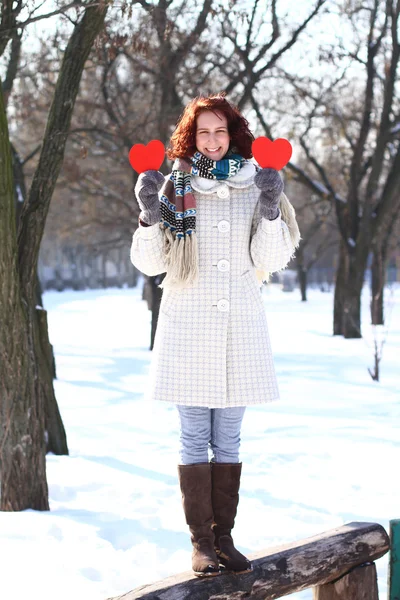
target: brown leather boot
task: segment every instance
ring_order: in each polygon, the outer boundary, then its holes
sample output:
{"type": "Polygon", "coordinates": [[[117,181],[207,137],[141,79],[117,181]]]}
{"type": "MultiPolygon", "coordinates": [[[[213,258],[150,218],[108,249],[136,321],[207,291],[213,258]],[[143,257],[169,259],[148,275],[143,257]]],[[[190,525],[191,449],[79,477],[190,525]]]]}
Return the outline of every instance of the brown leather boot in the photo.
{"type": "Polygon", "coordinates": [[[237,573],[245,573],[252,570],[251,562],[235,548],[231,535],[238,506],[240,481],[242,463],[212,463],[212,504],[214,516],[214,520],[213,529],[215,536],[214,546],[220,562],[227,570],[237,573]]]}
{"type": "Polygon", "coordinates": [[[212,530],[213,516],[211,500],[211,463],[206,463],[188,465],[178,465],[178,471],[180,486],[182,494],[182,502],[187,523],[190,529],[193,548],[192,557],[192,568],[195,575],[199,577],[220,575],[221,571],[218,558],[214,548],[214,534],[212,530]]]}

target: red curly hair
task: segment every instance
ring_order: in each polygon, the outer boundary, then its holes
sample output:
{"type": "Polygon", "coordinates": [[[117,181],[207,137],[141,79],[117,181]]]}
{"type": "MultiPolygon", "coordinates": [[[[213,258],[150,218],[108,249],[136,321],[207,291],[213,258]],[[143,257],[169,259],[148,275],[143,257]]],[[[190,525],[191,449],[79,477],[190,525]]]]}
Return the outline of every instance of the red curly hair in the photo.
{"type": "Polygon", "coordinates": [[[199,114],[205,111],[221,112],[226,117],[230,139],[230,148],[248,160],[252,155],[251,146],[255,136],[250,132],[248,121],[242,116],[237,107],[233,106],[225,97],[224,92],[207,96],[199,96],[195,98],[187,105],[179,119],[170,141],[169,147],[167,149],[167,156],[169,159],[182,158],[186,158],[193,155],[197,150],[196,145],[196,125],[199,114]]]}

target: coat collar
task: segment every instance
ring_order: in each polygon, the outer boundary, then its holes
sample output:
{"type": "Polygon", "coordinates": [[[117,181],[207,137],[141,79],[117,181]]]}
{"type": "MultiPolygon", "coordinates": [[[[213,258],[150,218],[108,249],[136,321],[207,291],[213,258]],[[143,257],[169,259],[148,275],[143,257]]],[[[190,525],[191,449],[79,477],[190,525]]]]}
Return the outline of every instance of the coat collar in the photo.
{"type": "Polygon", "coordinates": [[[208,179],[197,176],[191,176],[191,185],[194,191],[201,192],[201,193],[210,194],[216,191],[222,185],[227,185],[233,188],[245,188],[251,186],[253,183],[256,170],[254,163],[247,161],[236,175],[224,180],[220,180],[208,179]]]}

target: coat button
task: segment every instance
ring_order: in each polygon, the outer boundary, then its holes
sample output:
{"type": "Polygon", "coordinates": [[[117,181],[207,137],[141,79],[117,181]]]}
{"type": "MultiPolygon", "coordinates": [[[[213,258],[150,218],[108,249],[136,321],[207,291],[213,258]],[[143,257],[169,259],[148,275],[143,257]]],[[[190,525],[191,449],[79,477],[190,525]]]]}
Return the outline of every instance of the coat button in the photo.
{"type": "Polygon", "coordinates": [[[217,306],[218,310],[223,312],[227,312],[229,309],[229,304],[228,300],[224,299],[222,299],[218,301],[217,306]]]}
{"type": "Polygon", "coordinates": [[[222,187],[218,188],[217,193],[218,197],[222,199],[223,198],[227,198],[229,195],[229,191],[227,187],[228,186],[220,186],[222,187]]]}
{"type": "Polygon", "coordinates": [[[230,225],[229,221],[223,220],[221,220],[218,224],[218,230],[221,232],[228,232],[230,229],[230,225]]]}
{"type": "Polygon", "coordinates": [[[218,270],[224,272],[229,271],[230,265],[229,261],[225,259],[222,259],[218,261],[217,266],[218,270]]]}

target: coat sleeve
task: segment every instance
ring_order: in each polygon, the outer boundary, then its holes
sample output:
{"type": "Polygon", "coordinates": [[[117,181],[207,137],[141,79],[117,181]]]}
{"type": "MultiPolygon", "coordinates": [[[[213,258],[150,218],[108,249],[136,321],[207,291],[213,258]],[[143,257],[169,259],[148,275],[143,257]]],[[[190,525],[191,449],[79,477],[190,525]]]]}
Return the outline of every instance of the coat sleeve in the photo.
{"type": "Polygon", "coordinates": [[[132,244],[130,254],[131,261],[136,268],[146,275],[153,276],[163,273],[167,270],[164,257],[164,233],[160,227],[159,223],[146,227],[139,225],[133,236],[132,244]]]}
{"type": "Polygon", "coordinates": [[[291,240],[289,230],[286,224],[282,219],[280,212],[276,220],[269,220],[261,217],[259,209],[259,203],[257,203],[252,224],[252,230],[250,244],[250,252],[253,263],[256,268],[272,273],[280,270],[286,267],[293,255],[295,250],[291,240]]]}

